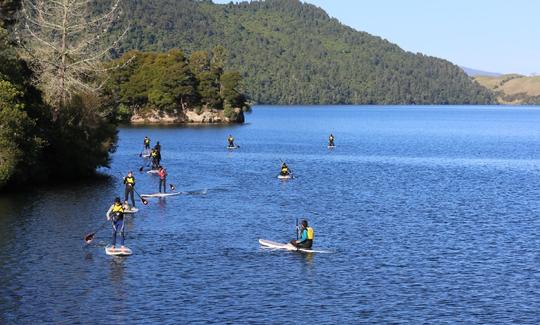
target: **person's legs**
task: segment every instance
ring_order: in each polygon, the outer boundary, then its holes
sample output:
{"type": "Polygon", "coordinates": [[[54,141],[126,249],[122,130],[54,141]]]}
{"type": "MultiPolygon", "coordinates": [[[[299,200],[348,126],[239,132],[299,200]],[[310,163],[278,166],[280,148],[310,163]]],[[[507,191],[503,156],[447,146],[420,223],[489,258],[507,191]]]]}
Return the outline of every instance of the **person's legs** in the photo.
{"type": "Polygon", "coordinates": [[[128,201],[129,191],[129,190],[128,186],[125,186],[125,192],[124,201],[128,201]]]}
{"type": "Polygon", "coordinates": [[[124,222],[123,220],[119,220],[118,223],[117,228],[119,228],[120,234],[120,244],[122,248],[124,247],[125,235],[124,226],[124,222]]]}
{"type": "Polygon", "coordinates": [[[132,203],[132,206],[135,207],[134,191],[133,187],[132,189],[131,187],[130,194],[131,199],[132,203]]]}
{"type": "Polygon", "coordinates": [[[113,227],[112,238],[112,246],[114,249],[116,242],[116,237],[117,229],[114,222],[113,221],[112,229],[113,227]]]}

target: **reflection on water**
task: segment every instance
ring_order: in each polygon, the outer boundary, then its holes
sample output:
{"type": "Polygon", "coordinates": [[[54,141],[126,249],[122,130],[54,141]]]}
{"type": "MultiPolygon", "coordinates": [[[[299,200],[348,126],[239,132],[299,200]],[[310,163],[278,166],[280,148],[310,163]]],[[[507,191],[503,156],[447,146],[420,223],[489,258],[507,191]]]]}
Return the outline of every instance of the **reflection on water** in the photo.
{"type": "Polygon", "coordinates": [[[241,127],[200,128],[154,127],[121,128],[118,152],[114,155],[109,179],[50,188],[33,189],[0,197],[0,324],[83,324],[292,323],[362,323],[539,324],[538,273],[540,170],[540,110],[523,108],[400,107],[258,108],[248,118],[250,123],[241,127]],[[124,195],[120,174],[134,169],[139,193],[151,193],[157,190],[158,178],[149,174],[136,172],[143,162],[138,156],[144,135],[163,145],[163,162],[174,185],[185,194],[161,199],[150,198],[148,207],[136,202],[141,212],[126,218],[126,244],[135,254],[124,259],[106,256],[104,249],[111,239],[111,226],[106,223],[89,246],[83,245],[82,236],[99,228],[114,197],[124,195]],[[310,254],[260,249],[258,239],[286,242],[294,236],[296,218],[307,218],[316,231],[314,249],[329,250],[330,254],[310,254]],[[282,160],[286,161],[298,178],[285,182],[276,180],[282,160]],[[231,153],[226,149],[226,137],[232,132],[241,148],[231,153]],[[325,145],[330,131],[335,134],[337,147],[329,151],[325,145]]]}

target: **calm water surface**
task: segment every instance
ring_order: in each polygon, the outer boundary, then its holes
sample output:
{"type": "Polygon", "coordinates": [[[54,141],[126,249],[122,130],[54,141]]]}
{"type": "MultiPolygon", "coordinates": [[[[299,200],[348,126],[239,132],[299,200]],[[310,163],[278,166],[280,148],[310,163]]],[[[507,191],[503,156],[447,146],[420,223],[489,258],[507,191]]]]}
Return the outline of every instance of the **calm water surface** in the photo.
{"type": "MultiPolygon", "coordinates": [[[[259,323],[263,324],[354,323],[502,323],[539,324],[540,320],[539,188],[540,182],[540,110],[531,108],[471,107],[256,107],[244,126],[188,128],[121,128],[118,152],[114,153],[110,180],[52,188],[29,188],[27,192],[0,197],[0,324],[40,324],[259,323]],[[135,253],[127,259],[111,258],[103,252],[110,238],[110,228],[99,231],[92,245],[84,246],[82,236],[103,224],[104,214],[114,197],[124,192],[118,172],[137,171],[142,162],[138,155],[145,134],[162,143],[163,163],[169,170],[169,181],[181,190],[193,193],[160,200],[154,199],[127,223],[127,244],[135,253]],[[293,237],[296,217],[307,217],[315,230],[317,248],[332,250],[331,254],[303,254],[259,249],[258,238],[284,242],[293,237]],[[281,158],[287,162],[298,178],[284,183],[276,180],[281,158]],[[241,149],[227,153],[226,136],[233,133],[241,149]],[[325,145],[329,132],[335,134],[337,147],[330,152],[325,145]]],[[[157,192],[158,177],[136,172],[138,191],[146,193],[157,192]]]]}

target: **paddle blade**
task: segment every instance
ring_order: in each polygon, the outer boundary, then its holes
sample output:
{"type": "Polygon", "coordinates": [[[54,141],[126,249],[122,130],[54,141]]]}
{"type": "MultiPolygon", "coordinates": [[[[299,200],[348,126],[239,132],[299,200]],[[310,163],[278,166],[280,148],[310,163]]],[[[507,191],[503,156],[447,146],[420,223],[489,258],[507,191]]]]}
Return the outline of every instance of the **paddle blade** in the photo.
{"type": "Polygon", "coordinates": [[[141,166],[139,169],[140,172],[142,172],[144,168],[144,166],[141,166]]]}
{"type": "Polygon", "coordinates": [[[171,190],[174,191],[175,191],[176,188],[175,187],[173,184],[169,184],[171,190]]]}
{"type": "Polygon", "coordinates": [[[84,242],[85,240],[86,244],[90,244],[94,238],[95,234],[96,233],[91,233],[89,234],[84,237],[84,242]]]}
{"type": "Polygon", "coordinates": [[[145,199],[141,197],[141,201],[144,205],[148,205],[148,201],[145,199]]]}

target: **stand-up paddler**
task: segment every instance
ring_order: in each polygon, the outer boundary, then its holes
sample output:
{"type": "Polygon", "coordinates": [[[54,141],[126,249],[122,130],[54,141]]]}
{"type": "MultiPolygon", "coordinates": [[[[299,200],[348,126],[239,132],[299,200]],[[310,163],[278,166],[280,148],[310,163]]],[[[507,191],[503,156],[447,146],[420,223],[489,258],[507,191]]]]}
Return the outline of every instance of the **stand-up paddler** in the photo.
{"type": "Polygon", "coordinates": [[[111,245],[113,250],[115,249],[117,233],[120,233],[120,245],[121,245],[120,249],[125,252],[124,240],[125,242],[124,221],[124,209],[121,202],[119,197],[116,197],[113,205],[112,205],[107,212],[107,220],[112,222],[112,226],[113,230],[112,235],[112,241],[111,245]]]}

